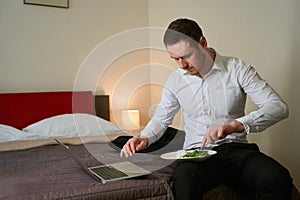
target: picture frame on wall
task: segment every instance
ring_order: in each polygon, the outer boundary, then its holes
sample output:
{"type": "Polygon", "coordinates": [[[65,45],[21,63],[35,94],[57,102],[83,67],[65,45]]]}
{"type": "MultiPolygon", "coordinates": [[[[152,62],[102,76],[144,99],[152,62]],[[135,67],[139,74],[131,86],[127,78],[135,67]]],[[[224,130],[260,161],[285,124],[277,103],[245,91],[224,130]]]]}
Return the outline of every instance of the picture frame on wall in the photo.
{"type": "Polygon", "coordinates": [[[62,8],[69,8],[69,0],[24,0],[24,4],[37,5],[42,6],[46,6],[62,8]]]}

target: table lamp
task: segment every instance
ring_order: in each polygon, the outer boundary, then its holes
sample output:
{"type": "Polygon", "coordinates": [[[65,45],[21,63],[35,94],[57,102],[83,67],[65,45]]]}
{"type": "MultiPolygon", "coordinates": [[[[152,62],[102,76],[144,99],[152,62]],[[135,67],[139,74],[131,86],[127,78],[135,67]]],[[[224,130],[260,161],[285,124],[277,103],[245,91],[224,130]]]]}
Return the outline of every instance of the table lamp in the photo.
{"type": "Polygon", "coordinates": [[[125,129],[126,131],[130,132],[139,131],[140,129],[140,117],[139,110],[126,110],[122,111],[121,120],[122,118],[122,125],[125,129]]]}

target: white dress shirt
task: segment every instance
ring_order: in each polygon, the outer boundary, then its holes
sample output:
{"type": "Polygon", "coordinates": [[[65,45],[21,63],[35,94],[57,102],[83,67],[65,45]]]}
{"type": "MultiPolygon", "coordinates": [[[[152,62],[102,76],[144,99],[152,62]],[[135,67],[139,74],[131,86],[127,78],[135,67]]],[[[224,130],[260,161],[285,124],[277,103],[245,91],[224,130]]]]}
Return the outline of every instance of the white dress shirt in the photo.
{"type": "Polygon", "coordinates": [[[270,86],[259,75],[252,66],[237,58],[220,56],[217,52],[215,60],[211,70],[201,78],[199,76],[189,75],[184,69],[178,69],[171,73],[166,82],[162,93],[162,97],[154,115],[140,135],[149,139],[149,145],[159,139],[165,131],[168,126],[172,124],[175,115],[181,107],[184,121],[185,123],[184,130],[186,134],[185,138],[184,149],[196,148],[200,146],[202,139],[208,128],[213,125],[221,125],[236,120],[240,121],[244,126],[246,131],[242,133],[234,133],[229,135],[224,139],[216,141],[215,146],[225,142],[247,142],[246,133],[262,131],[279,121],[288,117],[288,106],[270,86]],[[245,106],[247,94],[258,107],[257,110],[245,115],[245,106]]]}

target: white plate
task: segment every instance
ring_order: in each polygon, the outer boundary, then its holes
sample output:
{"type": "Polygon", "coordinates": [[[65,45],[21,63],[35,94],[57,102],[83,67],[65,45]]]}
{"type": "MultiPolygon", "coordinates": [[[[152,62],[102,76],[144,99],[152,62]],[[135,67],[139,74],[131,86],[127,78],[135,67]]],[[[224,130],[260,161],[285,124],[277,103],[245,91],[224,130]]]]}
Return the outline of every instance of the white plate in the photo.
{"type": "Polygon", "coordinates": [[[192,152],[195,150],[184,151],[186,150],[178,150],[180,151],[166,153],[161,155],[160,157],[164,159],[173,160],[191,160],[189,159],[200,161],[200,160],[204,160],[216,154],[217,152],[213,150],[204,150],[202,151],[207,151],[208,153],[208,155],[201,156],[195,157],[181,157],[187,153],[185,152],[192,152]]]}

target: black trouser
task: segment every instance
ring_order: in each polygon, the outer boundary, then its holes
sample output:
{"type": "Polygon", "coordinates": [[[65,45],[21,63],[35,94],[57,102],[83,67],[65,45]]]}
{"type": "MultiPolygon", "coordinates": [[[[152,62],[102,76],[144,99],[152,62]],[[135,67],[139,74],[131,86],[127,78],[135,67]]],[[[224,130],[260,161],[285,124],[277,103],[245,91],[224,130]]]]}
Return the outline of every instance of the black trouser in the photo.
{"type": "Polygon", "coordinates": [[[251,194],[259,194],[262,200],[291,200],[292,186],[293,186],[292,179],[287,169],[270,157],[260,152],[256,144],[232,143],[227,143],[214,148],[217,152],[216,155],[204,161],[180,161],[178,162],[174,172],[174,191],[176,200],[191,200],[195,199],[199,200],[203,199],[203,193],[221,184],[225,184],[244,192],[251,194]]]}

